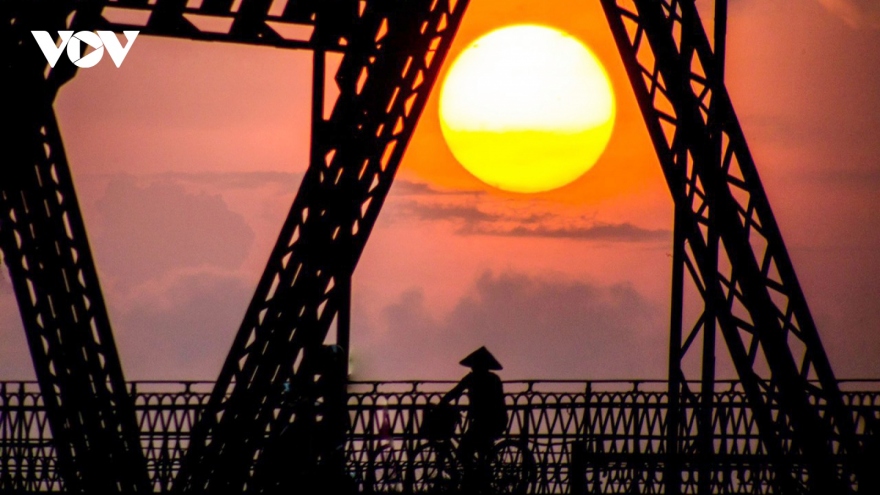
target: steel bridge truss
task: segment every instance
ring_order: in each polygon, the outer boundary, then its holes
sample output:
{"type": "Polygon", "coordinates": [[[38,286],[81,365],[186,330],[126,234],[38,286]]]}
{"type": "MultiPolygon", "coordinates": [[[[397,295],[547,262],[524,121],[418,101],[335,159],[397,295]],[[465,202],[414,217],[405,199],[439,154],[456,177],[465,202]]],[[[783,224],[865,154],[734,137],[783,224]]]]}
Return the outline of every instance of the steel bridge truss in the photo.
{"type": "MultiPolygon", "coordinates": [[[[281,407],[285,388],[331,405],[335,389],[322,347],[335,320],[338,341],[347,347],[351,277],[468,3],[463,0],[31,0],[0,3],[0,41],[8,51],[2,73],[9,86],[3,103],[5,164],[0,170],[0,245],[12,279],[56,449],[58,471],[70,492],[148,492],[151,488],[132,399],[128,394],[53,108],[58,89],[76,75],[76,66],[64,60],[48,68],[29,31],[136,30],[149,35],[313,50],[311,148],[308,169],[203,414],[194,425],[173,486],[179,492],[272,491],[286,475],[278,458],[293,449],[303,467],[332,464],[327,446],[310,448],[299,437],[279,445],[286,433],[311,428],[334,430],[326,411],[303,412],[281,407]],[[327,52],[343,55],[334,79],[339,95],[328,118],[323,115],[327,52]]],[[[738,373],[768,456],[773,457],[775,492],[847,492],[858,474],[849,464],[830,461],[860,454],[860,432],[873,425],[873,417],[854,416],[844,403],[722,80],[726,0],[717,0],[715,41],[710,43],[692,0],[601,0],[675,203],[673,293],[670,341],[669,408],[695,407],[700,434],[693,438],[673,416],[665,428],[669,459],[664,465],[664,493],[681,493],[690,481],[682,479],[681,460],[700,453],[707,466],[696,475],[699,492],[708,493],[716,438],[723,433],[714,418],[715,334],[719,329],[738,373]],[[704,308],[693,325],[684,323],[685,271],[704,308]],[[700,355],[700,392],[690,391],[684,360],[694,354],[700,355]],[[787,463],[792,452],[806,462],[806,471],[787,463]]]]}
{"type": "MultiPolygon", "coordinates": [[[[751,404],[768,452],[778,458],[778,492],[845,493],[855,472],[835,468],[829,459],[841,451],[856,456],[861,448],[856,439],[856,419],[845,411],[838,387],[723,81],[727,1],[716,1],[715,46],[711,44],[692,0],[635,0],[624,2],[601,0],[675,203],[675,216],[669,382],[671,408],[696,397],[686,386],[686,355],[701,354],[700,377],[702,391],[712,391],[715,378],[715,333],[719,329],[751,404]],[[684,271],[702,300],[704,310],[690,326],[683,323],[684,271]],[[786,452],[801,451],[810,466],[809,477],[794,476],[785,462],[786,452]]],[[[712,421],[713,394],[702,392],[700,409],[701,438],[692,442],[681,442],[675,424],[668,431],[672,455],[699,452],[710,462],[718,432],[712,421]]],[[[679,493],[680,481],[673,461],[669,469],[667,493],[679,493]]],[[[702,493],[712,480],[704,472],[702,493]]]]}

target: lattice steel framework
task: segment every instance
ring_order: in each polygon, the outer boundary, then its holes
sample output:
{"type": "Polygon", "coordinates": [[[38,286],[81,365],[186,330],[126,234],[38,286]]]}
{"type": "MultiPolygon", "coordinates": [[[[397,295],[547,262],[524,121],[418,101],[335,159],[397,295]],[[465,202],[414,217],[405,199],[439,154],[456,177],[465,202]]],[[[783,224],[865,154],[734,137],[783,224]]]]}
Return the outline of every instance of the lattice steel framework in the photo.
{"type": "MultiPolygon", "coordinates": [[[[0,170],[0,244],[10,271],[57,450],[59,471],[71,491],[144,492],[150,487],[132,402],[125,384],[52,105],[59,88],[77,73],[66,60],[49,69],[29,30],[139,30],[142,34],[313,50],[312,143],[308,170],[205,410],[193,431],[174,486],[176,492],[266,491],[278,486],[280,474],[272,441],[291,428],[322,427],[324,413],[300,413],[280,407],[286,382],[299,392],[327,400],[326,392],[306,390],[324,373],[320,349],[335,319],[342,342],[347,340],[351,276],[390,187],[396,171],[466,7],[467,0],[31,0],[0,3],[0,41],[8,50],[2,71],[8,88],[1,113],[10,124],[2,137],[6,162],[0,170]],[[343,54],[335,80],[340,92],[329,118],[324,119],[326,52],[343,54]],[[309,35],[292,35],[291,27],[308,28],[309,35]]],[[[700,435],[682,435],[686,427],[673,415],[666,425],[667,462],[663,479],[665,493],[693,492],[694,484],[683,484],[680,460],[697,453],[707,461],[695,489],[706,494],[712,485],[711,460],[720,431],[714,419],[715,333],[719,328],[743,385],[766,451],[774,461],[776,492],[844,492],[857,472],[831,459],[858,455],[857,423],[844,404],[723,82],[723,64],[726,0],[716,1],[716,43],[710,43],[692,0],[601,0],[675,203],[674,263],[668,407],[693,407],[700,435]],[[685,271],[705,310],[694,323],[684,326],[685,271]],[[701,394],[689,391],[682,361],[695,352],[701,356],[701,394]],[[808,476],[788,462],[792,453],[806,460],[808,476]]],[[[309,466],[327,462],[322,449],[299,446],[298,459],[309,466]]]]}
{"type": "MultiPolygon", "coordinates": [[[[829,459],[838,450],[855,456],[859,451],[852,415],[846,414],[836,381],[723,82],[723,57],[727,2],[716,2],[716,51],[710,43],[693,1],[680,0],[601,0],[675,203],[673,293],[669,379],[672,408],[688,398],[683,361],[688,352],[702,354],[702,391],[714,390],[715,333],[717,324],[747,394],[769,454],[779,457],[777,479],[780,492],[844,493],[852,472],[838,472],[829,459]],[[684,270],[704,302],[704,311],[692,325],[683,328],[684,270]],[[810,466],[809,480],[793,477],[783,452],[802,451],[810,466]],[[693,345],[701,335],[702,348],[693,345]]],[[[702,439],[688,444],[679,441],[678,428],[670,424],[668,440],[673,452],[700,451],[708,460],[714,452],[715,427],[712,423],[712,394],[701,394],[702,439]]],[[[667,494],[680,492],[678,471],[673,465],[668,475],[667,494]]],[[[705,493],[710,482],[706,474],[701,481],[705,493]]]]}
{"type": "MultiPolygon", "coordinates": [[[[308,382],[318,373],[317,353],[337,315],[344,333],[351,274],[386,196],[405,149],[467,4],[467,0],[279,1],[254,0],[33,2],[2,6],[4,45],[16,47],[13,63],[5,67],[7,79],[17,84],[5,116],[17,124],[8,143],[12,165],[3,169],[3,253],[10,268],[37,371],[49,408],[49,420],[58,442],[72,448],[59,451],[59,466],[73,491],[142,491],[148,486],[143,457],[136,440],[137,429],[92,262],[52,106],[58,88],[76,74],[73,65],[63,61],[50,71],[31,38],[30,30],[135,29],[143,34],[313,50],[312,147],[309,168],[207,407],[208,412],[195,430],[176,487],[182,491],[239,491],[247,485],[255,458],[271,466],[263,439],[294,421],[320,422],[320,418],[293,418],[277,409],[285,381],[308,382]],[[325,57],[328,50],[344,55],[335,78],[340,93],[329,119],[323,118],[325,57]],[[228,29],[198,29],[209,19],[227,21],[228,29]],[[288,27],[312,27],[308,37],[287,36],[288,27]]],[[[259,483],[272,487],[274,474],[264,472],[259,483]]]]}
{"type": "Polygon", "coordinates": [[[0,39],[8,54],[2,70],[6,90],[1,113],[7,122],[2,143],[4,164],[0,169],[0,246],[9,269],[35,367],[58,446],[59,466],[72,491],[93,490],[97,492],[144,492],[149,488],[130,397],[126,393],[122,369],[119,361],[53,109],[53,101],[61,84],[73,76],[72,63],[47,72],[46,63],[29,30],[57,30],[91,23],[96,9],[86,6],[71,22],[67,18],[72,6],[45,2],[4,2],[0,7],[0,39]]]}

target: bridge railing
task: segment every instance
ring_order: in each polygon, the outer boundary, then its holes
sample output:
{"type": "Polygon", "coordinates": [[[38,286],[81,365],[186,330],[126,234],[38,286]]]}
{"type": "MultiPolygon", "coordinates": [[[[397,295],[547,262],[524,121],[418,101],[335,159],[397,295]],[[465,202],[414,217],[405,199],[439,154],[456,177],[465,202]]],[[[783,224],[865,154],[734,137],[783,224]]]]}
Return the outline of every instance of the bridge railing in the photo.
{"type": "MultiPolygon", "coordinates": [[[[521,381],[504,383],[509,421],[506,438],[518,443],[534,461],[534,471],[528,485],[528,493],[572,493],[572,489],[592,493],[663,493],[663,472],[671,457],[666,454],[667,398],[663,381],[521,381]]],[[[419,485],[412,468],[420,449],[428,442],[420,433],[427,405],[436,403],[454,382],[413,381],[409,382],[355,382],[349,386],[349,402],[352,425],[348,445],[347,470],[365,493],[414,491],[419,485]]],[[[697,425],[694,404],[700,404],[696,395],[677,410],[680,426],[680,454],[676,460],[681,469],[686,492],[695,492],[700,470],[711,479],[714,493],[772,493],[773,470],[738,382],[719,382],[715,395],[713,425],[715,452],[708,456],[696,454],[697,425]]],[[[35,492],[62,491],[63,486],[56,470],[56,457],[38,387],[32,382],[0,382],[0,492],[35,492]]],[[[130,389],[134,396],[143,446],[156,492],[168,492],[188,444],[190,431],[207,401],[213,382],[131,382],[130,389]]],[[[846,401],[864,436],[866,417],[880,417],[880,380],[841,381],[846,401]]],[[[796,455],[788,459],[794,470],[802,470],[796,455]]],[[[457,428],[453,439],[459,439],[467,418],[457,428]]],[[[466,397],[457,406],[464,410],[466,397]]]]}

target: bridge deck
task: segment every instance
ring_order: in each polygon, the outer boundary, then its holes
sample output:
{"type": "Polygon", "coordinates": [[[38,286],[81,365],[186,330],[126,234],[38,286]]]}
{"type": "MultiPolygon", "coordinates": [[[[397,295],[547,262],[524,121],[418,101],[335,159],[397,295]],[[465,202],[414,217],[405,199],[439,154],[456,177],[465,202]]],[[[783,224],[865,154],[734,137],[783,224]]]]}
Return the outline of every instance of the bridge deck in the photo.
{"type": "MultiPolygon", "coordinates": [[[[526,381],[505,383],[509,416],[506,443],[524,451],[534,464],[526,491],[538,494],[585,492],[596,493],[662,493],[663,469],[667,462],[665,432],[667,414],[665,382],[526,381]]],[[[365,493],[421,491],[427,487],[419,478],[422,464],[436,461],[425,454],[427,441],[419,433],[427,404],[436,403],[452,382],[359,382],[350,384],[350,415],[353,426],[349,436],[347,469],[365,493]]],[[[772,470],[741,388],[736,382],[721,382],[715,392],[714,428],[716,452],[709,456],[693,455],[696,436],[695,407],[700,402],[696,396],[677,411],[682,420],[680,463],[683,467],[686,492],[694,491],[700,465],[711,473],[714,493],[772,493],[772,470]]],[[[0,382],[0,492],[52,492],[64,490],[55,468],[55,453],[37,385],[29,382],[0,382]]],[[[207,400],[212,382],[131,382],[130,389],[136,399],[137,417],[155,491],[168,492],[188,442],[189,433],[207,400]]],[[[863,436],[865,416],[880,418],[880,380],[841,381],[844,397],[863,436]]],[[[798,470],[798,459],[793,455],[789,460],[798,470]]]]}

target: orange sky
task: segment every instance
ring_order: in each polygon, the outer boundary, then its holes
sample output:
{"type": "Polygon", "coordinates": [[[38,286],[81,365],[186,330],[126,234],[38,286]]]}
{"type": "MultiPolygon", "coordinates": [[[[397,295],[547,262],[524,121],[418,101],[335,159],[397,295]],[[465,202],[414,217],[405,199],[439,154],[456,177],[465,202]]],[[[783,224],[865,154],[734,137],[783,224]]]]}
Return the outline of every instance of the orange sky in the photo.
{"type": "MultiPolygon", "coordinates": [[[[505,365],[505,378],[665,378],[670,262],[671,201],[598,2],[576,1],[473,0],[447,63],[474,39],[497,27],[518,22],[541,23],[569,32],[591,47],[606,67],[617,95],[617,121],[608,150],[591,171],[567,187],[534,196],[501,192],[479,182],[456,164],[441,138],[434,91],[354,278],[353,353],[357,378],[455,378],[462,372],[455,362],[476,346],[486,344],[505,365]]],[[[108,63],[83,71],[62,90],[56,105],[80,200],[128,378],[214,378],[228,348],[308,160],[309,53],[141,37],[119,70],[108,63]]],[[[840,376],[880,376],[880,288],[880,215],[876,210],[880,171],[880,53],[880,14],[849,0],[809,0],[794,2],[730,1],[728,86],[833,365],[840,376]]],[[[7,276],[0,284],[0,377],[32,377],[7,276]]]]}

